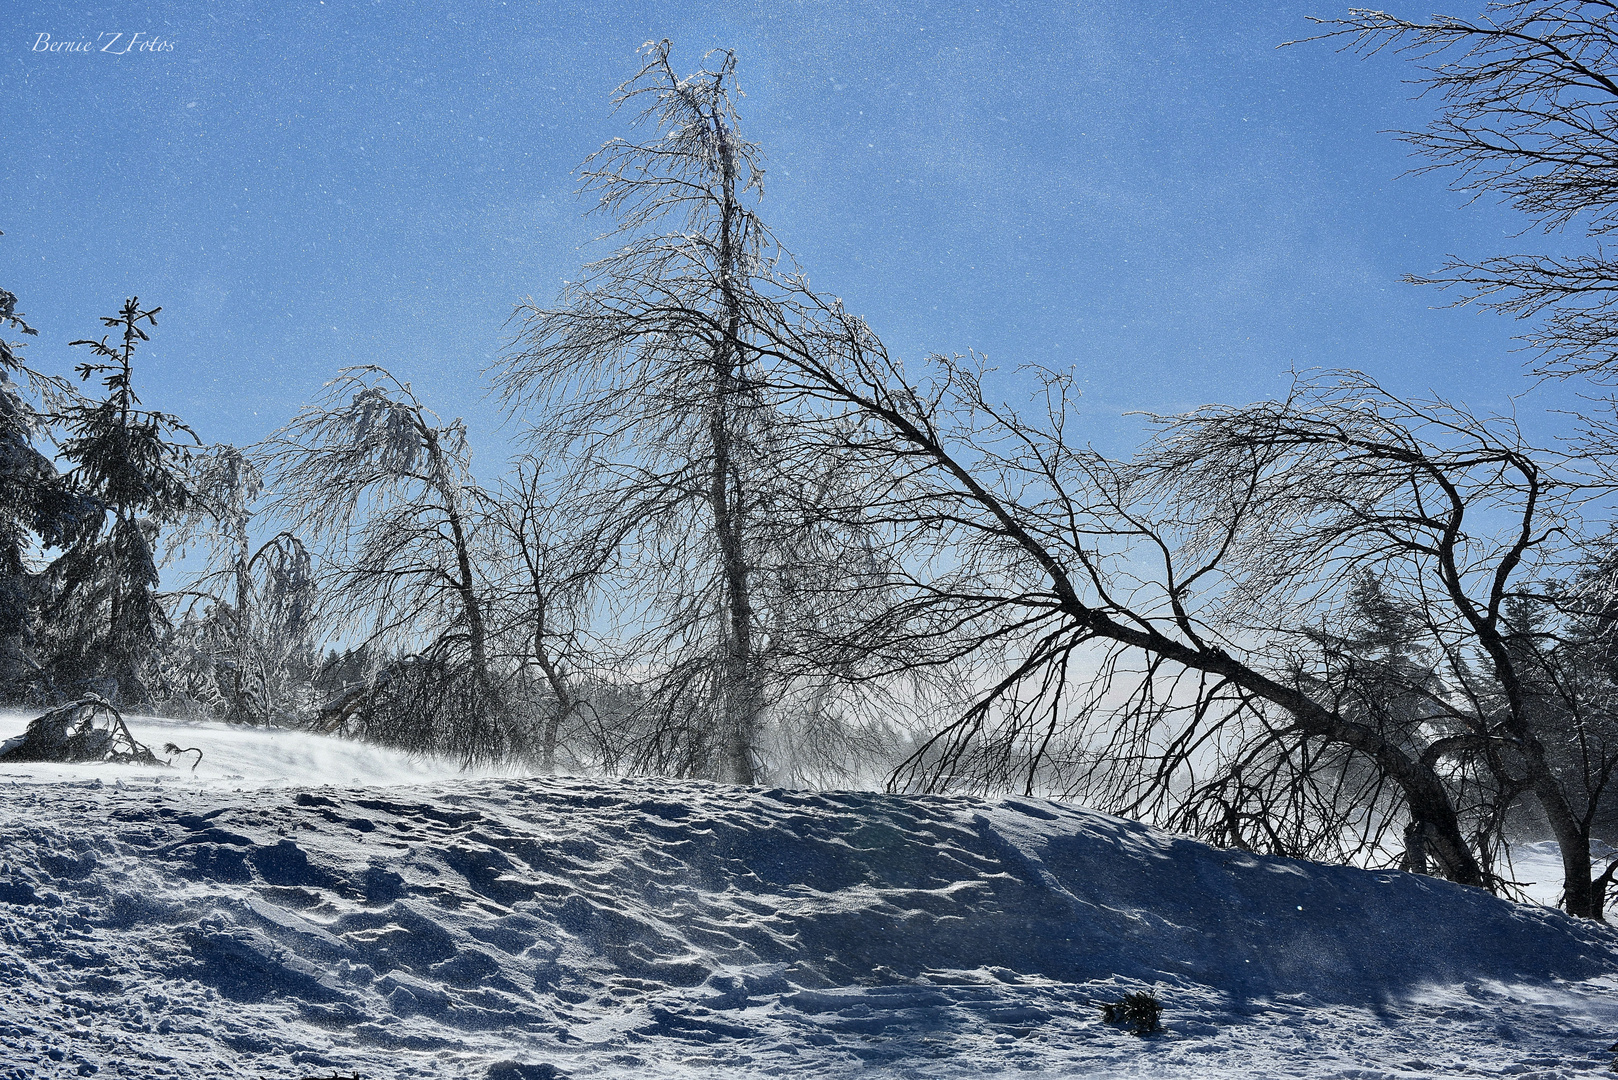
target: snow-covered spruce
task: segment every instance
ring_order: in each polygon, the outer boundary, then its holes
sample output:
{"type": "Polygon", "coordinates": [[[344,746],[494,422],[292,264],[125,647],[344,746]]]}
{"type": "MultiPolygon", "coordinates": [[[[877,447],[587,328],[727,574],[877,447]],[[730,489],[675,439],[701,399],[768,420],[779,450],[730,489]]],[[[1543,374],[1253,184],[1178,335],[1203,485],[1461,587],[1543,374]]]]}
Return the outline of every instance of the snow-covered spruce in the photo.
{"type": "MultiPolygon", "coordinates": [[[[1051,802],[757,790],[698,783],[471,778],[410,785],[287,787],[267,773],[312,751],[311,737],[195,726],[184,737],[207,752],[199,773],[118,766],[0,766],[0,1076],[287,1077],[357,1072],[366,1078],[572,1075],[576,1077],[1115,1075],[1168,1076],[1568,1076],[1605,1065],[1618,1022],[1618,939],[1604,927],[1416,875],[1358,871],[1213,849],[1129,822],[1051,802]],[[1106,1023],[1097,1004],[1146,988],[1166,1004],[1162,1033],[1144,1039],[1106,1023]]],[[[352,756],[318,772],[382,773],[352,756]]],[[[146,722],[136,734],[162,742],[177,725],[146,722]]]]}

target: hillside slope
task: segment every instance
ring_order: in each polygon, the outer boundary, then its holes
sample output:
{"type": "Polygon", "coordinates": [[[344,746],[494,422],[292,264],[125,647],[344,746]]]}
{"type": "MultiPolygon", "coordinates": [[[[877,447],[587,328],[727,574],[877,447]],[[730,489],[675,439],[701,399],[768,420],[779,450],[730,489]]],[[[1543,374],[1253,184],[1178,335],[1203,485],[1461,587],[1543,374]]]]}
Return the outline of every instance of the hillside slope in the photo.
{"type": "Polygon", "coordinates": [[[1618,1026],[1618,941],[1608,929],[1414,875],[1364,872],[1218,850],[1104,815],[1043,801],[761,791],[694,783],[479,778],[416,785],[295,788],[166,773],[164,778],[83,767],[77,775],[0,767],[0,1076],[162,1076],[547,1076],[546,1064],[572,1076],[850,1075],[975,1076],[1004,1071],[1027,1075],[1572,1076],[1605,1067],[1618,1026]],[[1164,1035],[1142,1040],[1103,1023],[1095,1002],[1146,986],[1166,1003],[1164,1035]]]}

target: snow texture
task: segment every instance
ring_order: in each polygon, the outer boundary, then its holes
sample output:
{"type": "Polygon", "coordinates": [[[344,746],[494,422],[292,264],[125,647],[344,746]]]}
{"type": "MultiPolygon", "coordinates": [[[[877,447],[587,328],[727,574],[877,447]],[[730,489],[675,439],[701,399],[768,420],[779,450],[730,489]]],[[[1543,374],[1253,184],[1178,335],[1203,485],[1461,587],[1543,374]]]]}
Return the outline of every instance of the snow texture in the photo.
{"type": "Polygon", "coordinates": [[[1415,875],[1358,871],[1216,849],[1110,816],[1051,802],[742,789],[704,783],[457,776],[452,766],[293,733],[132,720],[137,737],[204,749],[198,772],[111,765],[0,767],[0,1076],[277,1077],[623,1077],[800,1076],[1571,1077],[1605,1069],[1618,1027],[1618,937],[1604,927],[1415,875]],[[1163,1034],[1143,1039],[1103,1022],[1100,1004],[1146,988],[1164,1002],[1163,1034]]]}

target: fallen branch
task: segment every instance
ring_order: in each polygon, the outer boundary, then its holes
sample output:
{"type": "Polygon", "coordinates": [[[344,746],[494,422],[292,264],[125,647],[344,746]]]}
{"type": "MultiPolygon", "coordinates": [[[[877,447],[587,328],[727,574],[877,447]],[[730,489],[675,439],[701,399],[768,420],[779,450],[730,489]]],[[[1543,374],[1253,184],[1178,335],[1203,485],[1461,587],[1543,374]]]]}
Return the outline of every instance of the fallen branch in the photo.
{"type": "Polygon", "coordinates": [[[176,743],[165,743],[164,752],[175,755],[185,753],[197,753],[197,760],[192,765],[191,770],[194,774],[203,756],[203,750],[194,747],[188,748],[181,748],[176,743]]]}

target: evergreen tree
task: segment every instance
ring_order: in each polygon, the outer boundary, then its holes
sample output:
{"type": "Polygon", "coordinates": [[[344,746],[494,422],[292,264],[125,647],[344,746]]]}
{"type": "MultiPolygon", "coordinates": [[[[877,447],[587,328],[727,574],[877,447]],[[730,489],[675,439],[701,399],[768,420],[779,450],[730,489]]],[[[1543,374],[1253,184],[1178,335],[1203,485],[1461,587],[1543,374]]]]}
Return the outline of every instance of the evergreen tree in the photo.
{"type": "Polygon", "coordinates": [[[55,613],[50,671],[59,689],[95,688],[117,701],[132,703],[151,701],[156,690],[150,669],[168,621],[157,599],[156,545],[160,526],[187,507],[190,495],[185,479],[186,450],[177,439],[191,431],[175,416],[144,409],[132,386],[132,363],[137,343],[150,340],[140,324],[154,325],[159,308],[143,309],[133,296],[115,316],[102,317],[104,325],[118,334],[70,343],[89,347],[96,358],[75,368],[82,381],[98,376],[107,395],[99,400],[79,398],[58,415],[64,432],[60,456],[72,465],[68,479],[103,511],[101,528],[82,529],[52,566],[55,613]]]}
{"type": "MultiPolygon", "coordinates": [[[[51,400],[69,391],[63,381],[43,376],[26,366],[17,350],[22,346],[0,338],[0,701],[19,701],[26,697],[39,667],[35,653],[37,612],[42,591],[39,576],[29,567],[29,553],[36,541],[43,547],[59,547],[100,521],[98,509],[77,496],[34,442],[48,427],[44,412],[34,403],[37,399],[51,400]]],[[[37,333],[16,309],[17,297],[0,288],[0,331],[13,328],[31,336],[37,333]]]]}

